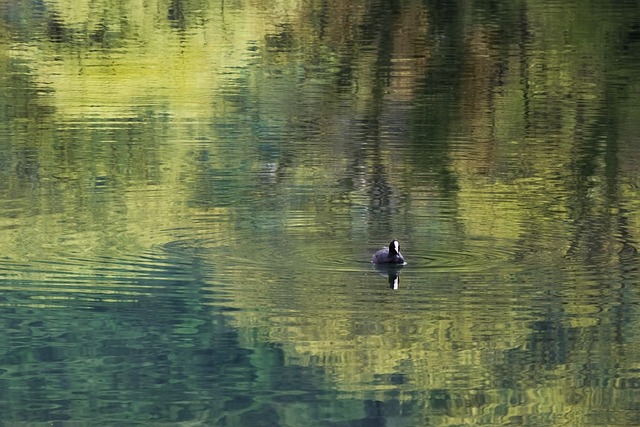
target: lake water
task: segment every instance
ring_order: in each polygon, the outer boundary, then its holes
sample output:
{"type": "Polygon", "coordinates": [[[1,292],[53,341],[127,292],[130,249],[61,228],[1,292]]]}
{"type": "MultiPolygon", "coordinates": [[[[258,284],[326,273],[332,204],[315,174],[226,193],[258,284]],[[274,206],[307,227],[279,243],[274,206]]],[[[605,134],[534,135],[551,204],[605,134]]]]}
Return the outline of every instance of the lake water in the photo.
{"type": "Polygon", "coordinates": [[[637,2],[539,1],[254,1],[188,0],[152,1],[26,0],[0,3],[0,425],[42,426],[108,425],[409,427],[414,426],[628,426],[640,424],[640,55],[640,9],[637,2]],[[397,238],[408,265],[398,270],[375,269],[370,254],[397,238]]]}

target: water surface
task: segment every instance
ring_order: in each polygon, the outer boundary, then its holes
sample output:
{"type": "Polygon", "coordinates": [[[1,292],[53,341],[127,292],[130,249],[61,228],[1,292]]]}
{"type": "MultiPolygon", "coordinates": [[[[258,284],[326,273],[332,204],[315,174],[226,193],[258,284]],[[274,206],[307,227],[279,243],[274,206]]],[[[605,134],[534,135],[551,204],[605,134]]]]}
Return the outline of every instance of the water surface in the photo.
{"type": "Polygon", "coordinates": [[[301,2],[222,2],[218,1],[120,2],[58,0],[1,4],[0,155],[0,407],[4,423],[38,425],[377,426],[546,425],[628,426],[638,424],[640,350],[638,290],[640,83],[640,11],[634,2],[497,1],[492,3],[411,1],[301,2]],[[397,271],[374,269],[369,257],[396,237],[409,264],[397,271]]]}

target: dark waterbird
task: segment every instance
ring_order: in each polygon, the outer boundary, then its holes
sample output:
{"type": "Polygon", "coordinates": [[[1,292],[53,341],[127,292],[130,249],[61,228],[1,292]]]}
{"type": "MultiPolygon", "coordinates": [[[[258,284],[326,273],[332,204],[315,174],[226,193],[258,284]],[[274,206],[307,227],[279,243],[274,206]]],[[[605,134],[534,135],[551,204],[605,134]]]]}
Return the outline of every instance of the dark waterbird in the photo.
{"type": "Polygon", "coordinates": [[[400,265],[405,264],[405,260],[399,250],[399,242],[394,239],[390,243],[388,248],[384,248],[380,250],[373,254],[372,259],[372,263],[377,264],[398,264],[400,265]]]}

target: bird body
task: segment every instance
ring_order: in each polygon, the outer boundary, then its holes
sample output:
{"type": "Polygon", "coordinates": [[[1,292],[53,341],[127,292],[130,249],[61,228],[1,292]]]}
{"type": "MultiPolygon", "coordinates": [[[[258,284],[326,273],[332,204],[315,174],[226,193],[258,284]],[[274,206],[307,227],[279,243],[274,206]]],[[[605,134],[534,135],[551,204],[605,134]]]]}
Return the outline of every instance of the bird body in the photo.
{"type": "Polygon", "coordinates": [[[405,264],[405,260],[399,250],[399,242],[394,239],[390,243],[388,248],[384,248],[380,250],[373,254],[372,259],[372,263],[377,264],[397,264],[395,265],[405,264]]]}

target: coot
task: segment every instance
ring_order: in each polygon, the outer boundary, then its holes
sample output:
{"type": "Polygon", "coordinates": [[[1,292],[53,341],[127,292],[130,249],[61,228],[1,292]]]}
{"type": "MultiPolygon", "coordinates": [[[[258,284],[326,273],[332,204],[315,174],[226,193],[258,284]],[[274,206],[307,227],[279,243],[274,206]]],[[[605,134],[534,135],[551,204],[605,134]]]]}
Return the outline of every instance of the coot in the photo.
{"type": "Polygon", "coordinates": [[[404,264],[405,261],[399,250],[399,242],[394,239],[390,243],[388,248],[384,248],[380,250],[373,254],[372,259],[372,263],[377,264],[404,264]]]}

